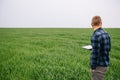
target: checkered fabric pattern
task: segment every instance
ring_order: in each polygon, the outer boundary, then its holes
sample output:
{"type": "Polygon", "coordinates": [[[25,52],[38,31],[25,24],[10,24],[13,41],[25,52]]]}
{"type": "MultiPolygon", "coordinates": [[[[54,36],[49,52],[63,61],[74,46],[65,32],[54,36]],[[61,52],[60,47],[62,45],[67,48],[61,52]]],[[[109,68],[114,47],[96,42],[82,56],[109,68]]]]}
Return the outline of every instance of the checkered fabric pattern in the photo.
{"type": "Polygon", "coordinates": [[[106,32],[101,28],[98,29],[94,31],[92,36],[91,39],[92,50],[90,59],[90,63],[91,69],[95,69],[97,66],[101,66],[105,67],[109,66],[109,62],[110,64],[109,60],[110,62],[109,54],[111,47],[111,42],[109,34],[106,32]]]}

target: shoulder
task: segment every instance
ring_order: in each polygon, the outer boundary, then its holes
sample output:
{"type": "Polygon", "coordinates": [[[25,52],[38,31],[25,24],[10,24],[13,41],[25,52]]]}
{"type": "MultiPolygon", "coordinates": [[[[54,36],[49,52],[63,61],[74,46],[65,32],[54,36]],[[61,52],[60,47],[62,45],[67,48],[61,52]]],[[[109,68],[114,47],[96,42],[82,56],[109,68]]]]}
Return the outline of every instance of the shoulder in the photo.
{"type": "Polygon", "coordinates": [[[103,33],[104,35],[105,31],[104,30],[100,28],[101,29],[99,29],[95,31],[94,32],[92,36],[92,39],[99,40],[101,39],[103,33]]]}
{"type": "Polygon", "coordinates": [[[100,37],[104,32],[104,31],[100,29],[95,31],[94,30],[93,37],[100,37]]]}

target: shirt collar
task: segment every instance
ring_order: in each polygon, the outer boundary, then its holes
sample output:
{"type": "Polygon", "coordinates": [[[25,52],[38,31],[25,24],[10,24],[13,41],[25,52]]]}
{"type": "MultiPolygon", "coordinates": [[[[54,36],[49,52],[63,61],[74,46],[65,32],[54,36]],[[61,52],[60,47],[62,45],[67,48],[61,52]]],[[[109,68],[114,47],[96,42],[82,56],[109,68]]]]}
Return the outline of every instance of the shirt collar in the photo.
{"type": "Polygon", "coordinates": [[[101,30],[102,28],[101,27],[97,29],[92,33],[96,33],[94,32],[101,30]]]}

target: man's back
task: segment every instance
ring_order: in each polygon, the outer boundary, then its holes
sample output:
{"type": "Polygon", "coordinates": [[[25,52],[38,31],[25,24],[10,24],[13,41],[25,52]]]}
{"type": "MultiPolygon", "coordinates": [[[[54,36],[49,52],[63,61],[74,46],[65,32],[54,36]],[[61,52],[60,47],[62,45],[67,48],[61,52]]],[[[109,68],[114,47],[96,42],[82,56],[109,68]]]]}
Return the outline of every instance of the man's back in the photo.
{"type": "Polygon", "coordinates": [[[91,67],[94,68],[98,66],[102,66],[106,67],[109,66],[109,52],[111,47],[109,34],[105,32],[102,28],[100,28],[95,31],[94,32],[91,39],[91,43],[93,48],[92,50],[91,57],[91,67]]]}

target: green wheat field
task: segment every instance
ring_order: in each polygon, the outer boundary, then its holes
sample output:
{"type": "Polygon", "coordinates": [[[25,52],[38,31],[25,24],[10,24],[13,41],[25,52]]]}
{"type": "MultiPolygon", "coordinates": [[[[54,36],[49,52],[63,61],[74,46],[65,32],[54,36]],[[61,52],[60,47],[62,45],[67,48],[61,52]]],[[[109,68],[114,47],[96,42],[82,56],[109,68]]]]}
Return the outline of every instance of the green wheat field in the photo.
{"type": "MultiPolygon", "coordinates": [[[[92,34],[93,30],[88,28],[85,29],[83,28],[36,28],[0,28],[0,80],[90,80],[91,78],[89,60],[91,51],[89,50],[82,49],[82,46],[91,44],[90,43],[90,38],[92,34]]],[[[112,49],[110,53],[110,66],[106,75],[105,80],[120,80],[120,28],[113,28],[109,29],[104,29],[110,34],[111,38],[112,45],[112,49]]]]}

